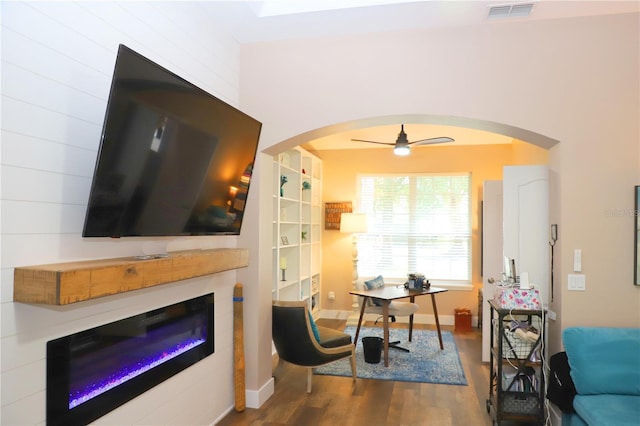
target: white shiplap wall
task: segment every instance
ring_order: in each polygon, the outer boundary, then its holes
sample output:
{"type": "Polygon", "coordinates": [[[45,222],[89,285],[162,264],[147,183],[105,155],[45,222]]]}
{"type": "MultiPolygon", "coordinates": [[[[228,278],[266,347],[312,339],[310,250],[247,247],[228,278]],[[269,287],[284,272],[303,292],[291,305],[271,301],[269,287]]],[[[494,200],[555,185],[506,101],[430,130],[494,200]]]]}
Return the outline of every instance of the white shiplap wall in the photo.
{"type": "Polygon", "coordinates": [[[214,291],[216,299],[215,323],[215,354],[98,420],[96,424],[211,424],[233,406],[232,333],[232,292],[236,274],[228,272],[63,307],[50,307],[13,303],[13,267],[20,266],[140,254],[150,248],[231,247],[236,245],[236,238],[134,239],[82,239],[81,231],[118,44],[124,44],[229,103],[237,106],[239,94],[239,44],[215,28],[198,2],[4,2],[0,3],[2,23],[2,79],[0,223],[1,290],[0,294],[1,346],[0,425],[45,424],[45,353],[48,340],[181,300],[214,291]]]}

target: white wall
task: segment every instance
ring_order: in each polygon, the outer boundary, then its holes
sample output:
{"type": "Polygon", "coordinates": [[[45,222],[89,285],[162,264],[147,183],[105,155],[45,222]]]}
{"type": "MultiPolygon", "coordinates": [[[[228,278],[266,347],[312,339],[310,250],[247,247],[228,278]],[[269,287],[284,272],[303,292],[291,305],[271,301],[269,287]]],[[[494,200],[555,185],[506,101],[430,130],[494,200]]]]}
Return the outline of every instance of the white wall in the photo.
{"type": "Polygon", "coordinates": [[[82,239],[81,232],[118,43],[123,43],[204,89],[238,107],[239,101],[239,45],[224,34],[218,33],[198,3],[119,2],[1,2],[2,18],[2,60],[1,271],[0,315],[1,327],[1,425],[45,424],[45,347],[48,340],[209,292],[215,292],[215,354],[98,420],[97,424],[211,424],[233,406],[232,291],[238,275],[234,272],[224,272],[211,277],[189,280],[63,307],[38,306],[13,302],[13,267],[20,266],[141,254],[147,248],[234,247],[238,241],[233,237],[199,238],[172,240],[110,239],[82,239]]]}
{"type": "Polygon", "coordinates": [[[299,135],[309,132],[322,137],[325,126],[370,119],[368,125],[375,124],[375,117],[409,114],[465,118],[513,126],[561,141],[550,150],[550,222],[559,224],[559,239],[555,249],[555,285],[558,319],[551,327],[552,350],[559,348],[560,328],[571,325],[640,326],[640,287],[633,286],[633,186],[640,182],[640,64],[639,14],[628,14],[573,19],[484,23],[479,26],[329,38],[259,43],[242,47],[241,90],[243,109],[266,123],[260,145],[274,154],[282,141],[282,148],[305,142],[299,135]],[[567,274],[571,272],[571,255],[576,247],[582,249],[587,286],[586,292],[567,292],[567,274]]]}

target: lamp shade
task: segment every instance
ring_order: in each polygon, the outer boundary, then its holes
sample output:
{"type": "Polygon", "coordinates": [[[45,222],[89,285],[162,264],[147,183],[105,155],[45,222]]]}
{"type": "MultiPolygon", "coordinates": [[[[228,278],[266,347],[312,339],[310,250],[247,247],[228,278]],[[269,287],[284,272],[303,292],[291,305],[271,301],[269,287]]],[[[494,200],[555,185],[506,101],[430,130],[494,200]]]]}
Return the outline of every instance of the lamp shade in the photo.
{"type": "Polygon", "coordinates": [[[340,228],[340,232],[345,233],[366,233],[368,229],[367,222],[367,218],[366,214],[360,213],[342,213],[341,216],[340,228]]]}

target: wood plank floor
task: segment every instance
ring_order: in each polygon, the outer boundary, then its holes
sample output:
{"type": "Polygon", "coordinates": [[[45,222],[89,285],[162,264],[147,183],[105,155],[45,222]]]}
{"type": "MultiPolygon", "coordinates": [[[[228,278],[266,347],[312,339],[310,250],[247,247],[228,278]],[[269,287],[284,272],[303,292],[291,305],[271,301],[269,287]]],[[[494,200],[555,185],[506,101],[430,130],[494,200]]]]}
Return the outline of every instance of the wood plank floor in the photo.
{"type": "MultiPolygon", "coordinates": [[[[450,426],[489,426],[493,423],[486,409],[486,400],[489,393],[489,366],[481,362],[482,340],[479,329],[469,332],[453,334],[469,386],[438,385],[429,383],[415,383],[360,379],[353,382],[352,378],[314,375],[312,394],[306,392],[306,369],[280,361],[274,371],[275,393],[260,409],[247,408],[243,413],[230,412],[218,425],[223,426],[254,425],[339,426],[417,425],[450,426]]],[[[318,324],[343,330],[346,321],[319,319],[318,324]]],[[[433,326],[417,324],[416,328],[433,329],[433,326]]],[[[442,326],[443,330],[453,331],[453,327],[442,326]]],[[[408,325],[395,323],[394,327],[405,327],[408,325]]]]}
{"type": "MultiPolygon", "coordinates": [[[[477,328],[470,332],[453,334],[469,386],[461,386],[359,379],[354,383],[351,378],[319,375],[314,375],[312,394],[306,394],[306,369],[280,361],[274,370],[275,394],[259,409],[247,409],[242,413],[231,412],[217,425],[224,426],[257,425],[334,426],[423,425],[446,426],[492,426],[492,420],[486,411],[486,401],[489,391],[489,366],[481,362],[481,333],[477,328]]],[[[346,321],[319,319],[318,324],[343,330],[346,321]]],[[[431,329],[436,327],[418,324],[414,328],[431,329]]],[[[453,331],[453,327],[442,326],[443,330],[453,331]]],[[[408,325],[396,323],[391,326],[404,327],[408,325]]],[[[375,326],[367,322],[366,326],[375,326]]]]}

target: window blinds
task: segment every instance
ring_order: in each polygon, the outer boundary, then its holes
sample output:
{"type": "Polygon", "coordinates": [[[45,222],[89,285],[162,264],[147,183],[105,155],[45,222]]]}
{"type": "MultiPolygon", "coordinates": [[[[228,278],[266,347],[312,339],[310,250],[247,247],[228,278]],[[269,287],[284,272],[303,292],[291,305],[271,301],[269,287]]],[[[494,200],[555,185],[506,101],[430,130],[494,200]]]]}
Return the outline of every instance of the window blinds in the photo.
{"type": "Polygon", "coordinates": [[[405,278],[408,273],[419,272],[425,274],[427,279],[465,281],[471,281],[471,266],[470,173],[458,174],[365,175],[358,176],[359,210],[368,216],[368,233],[358,235],[358,274],[364,277],[381,275],[386,278],[405,278]]]}

